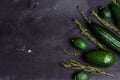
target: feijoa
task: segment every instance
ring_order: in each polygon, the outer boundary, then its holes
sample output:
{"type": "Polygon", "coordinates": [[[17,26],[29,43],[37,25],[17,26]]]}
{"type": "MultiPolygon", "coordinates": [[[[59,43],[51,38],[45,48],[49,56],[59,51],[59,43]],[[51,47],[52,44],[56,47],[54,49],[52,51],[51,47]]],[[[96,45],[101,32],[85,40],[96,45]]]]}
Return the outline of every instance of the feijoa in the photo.
{"type": "Polygon", "coordinates": [[[84,57],[86,61],[98,67],[108,67],[114,64],[115,60],[115,58],[113,54],[112,53],[112,52],[105,50],[94,50],[96,51],[91,51],[87,53],[84,54],[84,57]]]}
{"type": "Polygon", "coordinates": [[[87,80],[88,76],[87,73],[82,71],[82,72],[77,73],[75,76],[75,80],[87,80]]]}
{"type": "Polygon", "coordinates": [[[102,7],[99,11],[100,14],[104,19],[111,18],[111,10],[110,12],[109,8],[105,7],[103,9],[102,7]]]}
{"type": "Polygon", "coordinates": [[[76,39],[72,40],[74,47],[80,50],[83,50],[87,48],[87,43],[84,39],[80,38],[78,39],[76,39]]]}

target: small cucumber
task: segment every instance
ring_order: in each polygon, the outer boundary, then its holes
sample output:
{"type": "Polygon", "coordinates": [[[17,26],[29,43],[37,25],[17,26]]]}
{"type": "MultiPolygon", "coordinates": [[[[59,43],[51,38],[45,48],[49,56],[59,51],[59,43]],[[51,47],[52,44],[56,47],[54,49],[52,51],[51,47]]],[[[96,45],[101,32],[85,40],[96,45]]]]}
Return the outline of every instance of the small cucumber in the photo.
{"type": "Polygon", "coordinates": [[[115,60],[115,58],[113,54],[109,51],[103,50],[95,50],[97,51],[93,51],[86,53],[83,55],[86,61],[98,67],[108,67],[114,64],[115,60]]]}
{"type": "Polygon", "coordinates": [[[120,6],[117,5],[113,3],[111,3],[109,7],[113,17],[116,25],[119,27],[120,27],[120,6]]]}
{"type": "Polygon", "coordinates": [[[120,53],[120,38],[113,33],[107,29],[98,24],[94,22],[91,22],[89,25],[89,27],[94,36],[100,41],[104,44],[112,49],[117,52],[120,53]]]}

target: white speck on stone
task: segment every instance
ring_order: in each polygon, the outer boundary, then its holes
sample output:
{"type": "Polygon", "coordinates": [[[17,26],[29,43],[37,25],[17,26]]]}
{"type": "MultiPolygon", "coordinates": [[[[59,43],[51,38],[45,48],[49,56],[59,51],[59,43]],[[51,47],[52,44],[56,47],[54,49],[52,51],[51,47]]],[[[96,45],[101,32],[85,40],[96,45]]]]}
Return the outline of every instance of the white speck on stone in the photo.
{"type": "Polygon", "coordinates": [[[30,50],[26,51],[30,54],[32,54],[32,50],[30,50]]]}

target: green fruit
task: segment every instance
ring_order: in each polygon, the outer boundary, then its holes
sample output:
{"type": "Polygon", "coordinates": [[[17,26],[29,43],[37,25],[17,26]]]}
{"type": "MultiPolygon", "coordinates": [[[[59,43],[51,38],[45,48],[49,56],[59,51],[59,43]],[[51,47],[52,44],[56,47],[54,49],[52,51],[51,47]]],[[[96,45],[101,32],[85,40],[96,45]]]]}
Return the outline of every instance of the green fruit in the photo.
{"type": "Polygon", "coordinates": [[[111,13],[109,9],[107,8],[101,8],[99,11],[100,14],[103,18],[108,19],[106,18],[111,18],[111,13]]]}
{"type": "Polygon", "coordinates": [[[77,73],[76,77],[75,75],[75,80],[87,80],[88,76],[87,73],[83,72],[79,72],[81,73],[77,73]]]}
{"type": "Polygon", "coordinates": [[[114,64],[115,60],[115,58],[113,54],[109,51],[103,50],[95,50],[97,51],[92,51],[85,54],[84,55],[85,60],[90,63],[98,67],[108,67],[114,64]]]}
{"type": "Polygon", "coordinates": [[[110,10],[114,19],[115,23],[119,28],[120,26],[120,6],[117,5],[113,3],[111,3],[109,9],[110,7],[110,10]]]}
{"type": "Polygon", "coordinates": [[[87,47],[87,42],[85,40],[81,39],[74,39],[76,40],[72,40],[74,47],[79,49],[82,50],[86,49],[87,47]]]}

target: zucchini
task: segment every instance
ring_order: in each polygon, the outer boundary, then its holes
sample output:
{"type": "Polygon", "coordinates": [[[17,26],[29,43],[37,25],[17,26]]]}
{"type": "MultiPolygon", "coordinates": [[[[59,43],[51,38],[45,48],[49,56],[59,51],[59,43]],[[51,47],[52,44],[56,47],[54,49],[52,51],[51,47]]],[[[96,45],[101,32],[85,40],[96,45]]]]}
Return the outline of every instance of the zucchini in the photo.
{"type": "Polygon", "coordinates": [[[120,38],[116,35],[107,29],[98,24],[94,22],[90,22],[92,23],[89,23],[89,27],[91,31],[92,33],[93,31],[93,35],[104,44],[112,49],[117,52],[120,52],[120,38]]]}

